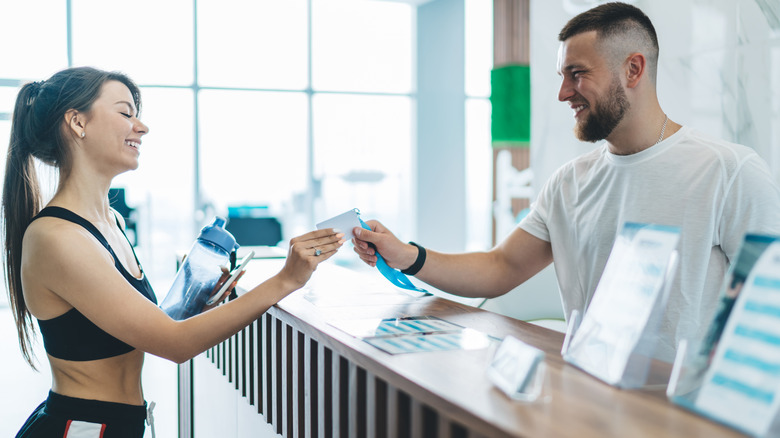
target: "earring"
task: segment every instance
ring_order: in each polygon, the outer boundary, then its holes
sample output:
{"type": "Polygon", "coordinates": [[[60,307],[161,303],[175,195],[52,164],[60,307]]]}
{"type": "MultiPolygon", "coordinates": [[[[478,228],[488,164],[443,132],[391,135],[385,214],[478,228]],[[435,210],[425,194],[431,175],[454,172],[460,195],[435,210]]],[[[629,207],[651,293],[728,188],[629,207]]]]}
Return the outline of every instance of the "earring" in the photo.
{"type": "Polygon", "coordinates": [[[85,133],[83,130],[80,135],[82,139],[83,138],[84,138],[86,134],[85,133]]]}

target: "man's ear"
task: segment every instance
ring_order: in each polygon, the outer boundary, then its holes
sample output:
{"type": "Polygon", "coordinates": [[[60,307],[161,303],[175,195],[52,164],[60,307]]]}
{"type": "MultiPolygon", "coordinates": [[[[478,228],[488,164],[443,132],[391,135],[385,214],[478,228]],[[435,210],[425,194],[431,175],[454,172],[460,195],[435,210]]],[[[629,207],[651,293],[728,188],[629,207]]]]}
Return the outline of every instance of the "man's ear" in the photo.
{"type": "Polygon", "coordinates": [[[627,80],[627,88],[633,88],[637,86],[646,72],[646,59],[644,55],[638,52],[630,54],[624,64],[627,80]]]}
{"type": "Polygon", "coordinates": [[[69,109],[64,115],[64,119],[66,124],[73,135],[79,138],[85,137],[84,136],[86,122],[84,114],[74,109],[69,109]]]}

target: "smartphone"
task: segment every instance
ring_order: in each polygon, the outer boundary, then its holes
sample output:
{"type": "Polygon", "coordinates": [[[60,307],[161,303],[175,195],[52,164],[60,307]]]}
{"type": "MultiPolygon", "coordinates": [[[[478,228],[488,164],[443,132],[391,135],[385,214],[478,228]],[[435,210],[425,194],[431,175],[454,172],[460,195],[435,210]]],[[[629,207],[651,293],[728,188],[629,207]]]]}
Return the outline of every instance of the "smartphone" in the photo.
{"type": "Polygon", "coordinates": [[[243,271],[248,263],[253,257],[255,253],[254,251],[250,251],[241,261],[237,267],[231,271],[229,277],[224,284],[220,287],[219,291],[211,296],[205,305],[211,305],[217,302],[223,295],[227,291],[230,286],[243,271]]]}

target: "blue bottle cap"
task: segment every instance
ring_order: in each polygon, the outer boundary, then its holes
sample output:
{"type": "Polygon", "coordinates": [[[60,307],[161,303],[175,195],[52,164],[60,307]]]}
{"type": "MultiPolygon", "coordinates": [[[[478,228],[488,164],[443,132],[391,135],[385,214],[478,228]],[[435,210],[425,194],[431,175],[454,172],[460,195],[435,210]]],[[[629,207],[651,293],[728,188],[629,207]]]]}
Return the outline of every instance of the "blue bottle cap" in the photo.
{"type": "Polygon", "coordinates": [[[227,221],[223,218],[216,215],[212,223],[202,228],[198,239],[207,241],[221,248],[228,253],[239,248],[239,247],[233,235],[224,228],[227,221]]]}

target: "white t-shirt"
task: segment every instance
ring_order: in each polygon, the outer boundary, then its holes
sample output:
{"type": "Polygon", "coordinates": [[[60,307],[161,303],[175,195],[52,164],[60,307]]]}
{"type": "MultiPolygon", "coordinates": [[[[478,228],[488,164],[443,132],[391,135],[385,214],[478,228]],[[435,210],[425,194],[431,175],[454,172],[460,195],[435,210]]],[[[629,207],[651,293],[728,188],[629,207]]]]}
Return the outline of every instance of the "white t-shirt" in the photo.
{"type": "Polygon", "coordinates": [[[692,128],[684,127],[657,145],[635,154],[623,156],[610,154],[606,144],[562,166],[545,184],[528,214],[518,226],[531,234],[551,243],[564,312],[567,318],[574,309],[584,312],[593,295],[621,225],[625,222],[653,223],[680,227],[679,264],[662,324],[656,357],[672,361],[677,343],[684,338],[695,341],[703,336],[711,320],[730,261],[735,259],[746,232],[780,235],[780,189],[764,161],[751,148],[708,137],[692,128]]]}

